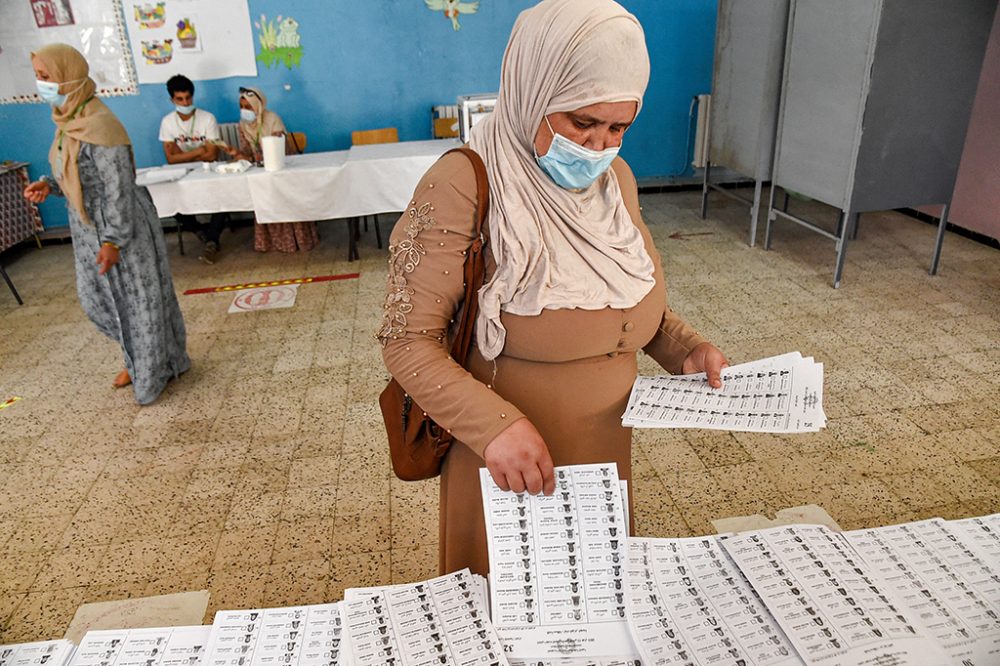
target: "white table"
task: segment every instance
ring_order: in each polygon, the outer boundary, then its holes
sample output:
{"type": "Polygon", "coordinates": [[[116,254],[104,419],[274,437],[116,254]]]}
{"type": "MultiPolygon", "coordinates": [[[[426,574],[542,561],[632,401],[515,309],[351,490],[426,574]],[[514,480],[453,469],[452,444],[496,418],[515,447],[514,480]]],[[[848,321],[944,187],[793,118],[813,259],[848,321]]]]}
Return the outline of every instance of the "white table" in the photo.
{"type": "MultiPolygon", "coordinates": [[[[169,217],[178,213],[197,214],[236,211],[253,211],[259,223],[275,223],[355,217],[405,210],[422,175],[446,151],[461,145],[458,139],[447,139],[355,146],[349,150],[288,156],[282,171],[268,172],[256,166],[240,174],[222,174],[195,168],[177,180],[152,184],[148,188],[160,216],[169,217]]],[[[140,173],[153,172],[144,168],[140,173]]]]}

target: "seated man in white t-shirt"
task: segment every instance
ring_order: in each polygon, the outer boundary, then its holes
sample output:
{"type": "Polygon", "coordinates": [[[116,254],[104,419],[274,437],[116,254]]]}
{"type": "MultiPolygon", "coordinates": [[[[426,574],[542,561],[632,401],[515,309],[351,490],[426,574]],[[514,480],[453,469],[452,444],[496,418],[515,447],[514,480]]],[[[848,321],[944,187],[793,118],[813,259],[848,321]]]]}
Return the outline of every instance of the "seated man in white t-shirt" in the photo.
{"type": "MultiPolygon", "coordinates": [[[[167,81],[167,90],[176,109],[162,119],[159,132],[159,139],[163,144],[166,159],[169,164],[176,164],[200,161],[211,162],[217,160],[218,148],[213,142],[221,140],[217,121],[212,113],[194,107],[194,84],[182,75],[175,75],[167,81]]],[[[213,263],[219,251],[219,239],[227,216],[221,212],[211,215],[211,221],[202,228],[193,215],[181,214],[174,215],[183,229],[194,233],[205,242],[201,259],[207,263],[213,263]]]]}

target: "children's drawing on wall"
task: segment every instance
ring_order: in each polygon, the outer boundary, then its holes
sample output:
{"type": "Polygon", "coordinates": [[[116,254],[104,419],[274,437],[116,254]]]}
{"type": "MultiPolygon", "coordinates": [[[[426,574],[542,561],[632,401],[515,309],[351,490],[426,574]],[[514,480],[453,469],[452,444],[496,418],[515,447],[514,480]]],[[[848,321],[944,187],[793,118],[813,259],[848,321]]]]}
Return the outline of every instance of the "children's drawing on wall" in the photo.
{"type": "Polygon", "coordinates": [[[172,60],[174,51],[172,38],[161,41],[157,40],[149,41],[142,40],[142,54],[147,65],[163,65],[168,63],[172,60]]]}
{"type": "Polygon", "coordinates": [[[155,4],[147,3],[140,5],[133,5],[134,13],[134,20],[142,30],[159,28],[164,26],[166,19],[166,2],[160,2],[155,4]]]}
{"type": "Polygon", "coordinates": [[[70,0],[30,0],[32,9],[37,27],[41,28],[62,26],[74,24],[73,14],[70,4],[70,0]]]}
{"type": "Polygon", "coordinates": [[[176,36],[180,44],[181,49],[185,52],[198,52],[202,50],[201,39],[196,27],[197,21],[195,17],[187,16],[176,23],[176,36]]]}
{"type": "Polygon", "coordinates": [[[427,8],[433,11],[443,11],[445,17],[451,20],[453,30],[458,31],[461,27],[458,18],[459,14],[473,14],[477,12],[479,4],[478,0],[471,2],[466,2],[458,0],[424,0],[427,8]]]}
{"type": "Polygon", "coordinates": [[[270,21],[262,14],[259,21],[254,23],[258,31],[258,37],[260,45],[260,52],[257,56],[257,60],[263,63],[269,68],[283,62],[288,69],[300,65],[303,49],[298,31],[299,24],[294,18],[278,15],[275,20],[270,21]]]}

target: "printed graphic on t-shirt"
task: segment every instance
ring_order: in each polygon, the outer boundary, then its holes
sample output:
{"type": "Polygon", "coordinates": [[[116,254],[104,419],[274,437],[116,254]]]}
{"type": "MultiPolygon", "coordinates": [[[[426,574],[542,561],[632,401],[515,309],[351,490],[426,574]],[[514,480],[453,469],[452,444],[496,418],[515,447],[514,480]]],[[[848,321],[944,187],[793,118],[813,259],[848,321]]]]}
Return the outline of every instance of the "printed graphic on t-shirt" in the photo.
{"type": "Polygon", "coordinates": [[[206,143],[209,138],[203,134],[196,136],[189,136],[186,134],[182,134],[175,139],[176,144],[182,151],[187,152],[200,147],[206,143]]]}

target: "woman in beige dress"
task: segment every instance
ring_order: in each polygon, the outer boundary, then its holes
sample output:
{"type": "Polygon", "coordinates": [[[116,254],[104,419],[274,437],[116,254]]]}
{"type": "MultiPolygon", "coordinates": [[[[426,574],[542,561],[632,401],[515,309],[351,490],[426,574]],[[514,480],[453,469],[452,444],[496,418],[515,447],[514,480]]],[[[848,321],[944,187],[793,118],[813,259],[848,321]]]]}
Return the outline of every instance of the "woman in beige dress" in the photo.
{"type": "Polygon", "coordinates": [[[497,109],[473,129],[470,145],[486,163],[490,186],[486,282],[479,294],[480,308],[468,372],[448,355],[447,336],[463,295],[462,266],[473,237],[476,182],[471,165],[463,155],[446,155],[426,173],[391,237],[388,287],[382,328],[378,333],[386,367],[421,407],[458,439],[445,458],[440,489],[440,569],[444,573],[467,566],[478,573],[488,573],[488,557],[478,470],[485,464],[500,487],[518,492],[553,492],[553,465],[616,462],[622,479],[631,480],[631,431],[620,420],[637,372],[636,352],[642,349],[671,373],[707,372],[712,385],[719,386],[725,356],[667,307],[661,260],[640,215],[636,182],[627,164],[615,154],[639,109],[650,71],[643,33],[637,19],[611,0],[546,0],[522,13],[514,27],[503,61],[497,109]]]}
{"type": "MultiPolygon", "coordinates": [[[[260,89],[253,87],[241,87],[239,103],[241,119],[239,125],[239,150],[227,149],[227,153],[235,159],[244,159],[254,162],[261,162],[263,158],[261,144],[261,138],[272,136],[284,137],[287,155],[301,152],[278,114],[268,109],[266,96],[260,89]]],[[[310,250],[318,244],[319,239],[316,221],[301,222],[271,223],[265,224],[255,223],[254,250],[261,252],[276,251],[287,253],[310,250]]]]}

